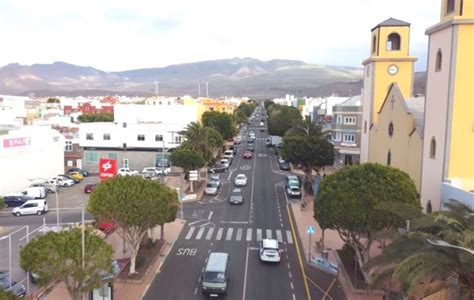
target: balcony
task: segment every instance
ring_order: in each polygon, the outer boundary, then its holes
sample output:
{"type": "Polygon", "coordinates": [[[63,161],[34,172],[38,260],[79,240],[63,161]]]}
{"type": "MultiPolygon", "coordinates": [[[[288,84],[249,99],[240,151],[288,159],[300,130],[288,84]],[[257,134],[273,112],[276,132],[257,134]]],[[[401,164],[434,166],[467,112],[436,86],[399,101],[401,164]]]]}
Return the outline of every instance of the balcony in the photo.
{"type": "Polygon", "coordinates": [[[443,203],[447,202],[452,199],[459,201],[463,203],[472,208],[474,208],[474,180],[453,179],[444,181],[442,184],[441,189],[441,202],[443,203]]]}

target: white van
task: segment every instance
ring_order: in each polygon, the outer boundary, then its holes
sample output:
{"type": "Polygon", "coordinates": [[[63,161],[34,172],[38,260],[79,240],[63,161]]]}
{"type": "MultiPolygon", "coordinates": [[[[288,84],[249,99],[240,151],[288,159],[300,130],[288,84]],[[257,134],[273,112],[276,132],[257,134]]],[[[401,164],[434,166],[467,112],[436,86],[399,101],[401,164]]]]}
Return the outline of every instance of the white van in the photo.
{"type": "Polygon", "coordinates": [[[217,297],[221,294],[226,294],[229,278],[230,259],[229,254],[225,253],[212,252],[209,256],[208,261],[205,268],[201,278],[202,284],[202,293],[206,295],[217,297]]]}
{"type": "Polygon", "coordinates": [[[233,150],[226,150],[224,153],[223,157],[229,159],[229,160],[233,159],[233,150]]]}
{"type": "Polygon", "coordinates": [[[45,199],[47,195],[46,196],[46,191],[44,187],[40,186],[36,186],[38,187],[29,187],[22,191],[22,194],[33,197],[35,199],[45,199]]]}
{"type": "Polygon", "coordinates": [[[20,206],[13,208],[12,213],[14,216],[18,216],[35,214],[40,215],[46,213],[48,210],[48,208],[46,200],[27,200],[25,203],[20,206]]]}

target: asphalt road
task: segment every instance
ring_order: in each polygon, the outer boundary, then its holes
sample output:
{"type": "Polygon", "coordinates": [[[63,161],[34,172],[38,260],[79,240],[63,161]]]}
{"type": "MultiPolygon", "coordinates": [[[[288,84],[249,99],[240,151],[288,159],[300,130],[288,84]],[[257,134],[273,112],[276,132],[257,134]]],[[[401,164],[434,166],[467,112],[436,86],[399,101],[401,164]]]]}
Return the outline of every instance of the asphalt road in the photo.
{"type": "MultiPolygon", "coordinates": [[[[223,184],[219,195],[212,197],[207,197],[198,203],[189,204],[184,207],[184,215],[187,223],[164,262],[160,272],[156,276],[148,289],[144,299],[205,299],[201,292],[200,278],[210,252],[228,252],[231,260],[230,279],[226,299],[322,299],[326,293],[323,287],[333,287],[335,282],[334,277],[312,267],[306,266],[304,258],[299,255],[301,244],[290,223],[287,197],[284,192],[283,182],[285,173],[278,169],[277,160],[273,150],[265,145],[266,132],[260,132],[256,122],[248,127],[248,131],[254,131],[256,136],[254,157],[249,161],[242,158],[246,143],[244,139],[228,172],[219,174],[223,184]],[[282,259],[279,264],[268,264],[260,262],[258,255],[258,241],[263,238],[274,238],[280,241],[280,247],[283,251],[281,255],[282,259]],[[244,203],[238,206],[229,204],[228,197],[232,189],[235,176],[241,173],[246,174],[249,180],[247,186],[243,188],[244,203]]],[[[327,294],[327,299],[345,299],[343,292],[337,288],[332,288],[327,294]]]]}

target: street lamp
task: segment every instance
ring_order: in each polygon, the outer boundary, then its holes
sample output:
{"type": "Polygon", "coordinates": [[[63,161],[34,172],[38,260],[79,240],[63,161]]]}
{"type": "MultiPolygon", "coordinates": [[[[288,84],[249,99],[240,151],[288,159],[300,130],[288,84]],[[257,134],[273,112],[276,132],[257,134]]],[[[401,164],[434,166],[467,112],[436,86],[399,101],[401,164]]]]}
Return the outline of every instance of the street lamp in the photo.
{"type": "MultiPolygon", "coordinates": [[[[12,232],[7,235],[0,237],[0,240],[8,239],[9,255],[8,254],[9,266],[9,277],[10,281],[9,282],[10,286],[9,287],[11,290],[13,278],[12,277],[12,246],[11,237],[18,232],[26,228],[26,242],[28,245],[29,239],[29,225],[26,225],[19,228],[12,232]]],[[[29,273],[27,270],[27,295],[29,291],[29,273]]]]}
{"type": "Polygon", "coordinates": [[[474,255],[474,250],[467,248],[454,245],[450,244],[447,242],[443,240],[436,240],[426,239],[427,242],[432,245],[437,246],[443,247],[454,248],[466,251],[473,255],[474,255]]]}

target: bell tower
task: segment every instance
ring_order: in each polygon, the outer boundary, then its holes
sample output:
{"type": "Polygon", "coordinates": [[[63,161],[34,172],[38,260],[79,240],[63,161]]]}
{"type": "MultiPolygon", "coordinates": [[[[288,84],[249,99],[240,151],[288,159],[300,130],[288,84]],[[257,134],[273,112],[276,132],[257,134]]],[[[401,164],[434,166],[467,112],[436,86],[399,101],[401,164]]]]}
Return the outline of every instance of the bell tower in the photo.
{"type": "Polygon", "coordinates": [[[369,137],[370,126],[377,122],[377,113],[381,107],[392,83],[397,83],[405,99],[410,97],[412,93],[413,78],[415,57],[409,55],[410,24],[406,22],[392,18],[390,18],[371,29],[371,48],[369,58],[363,61],[364,71],[363,110],[363,114],[361,142],[361,163],[367,162],[370,144],[369,137]]]}

